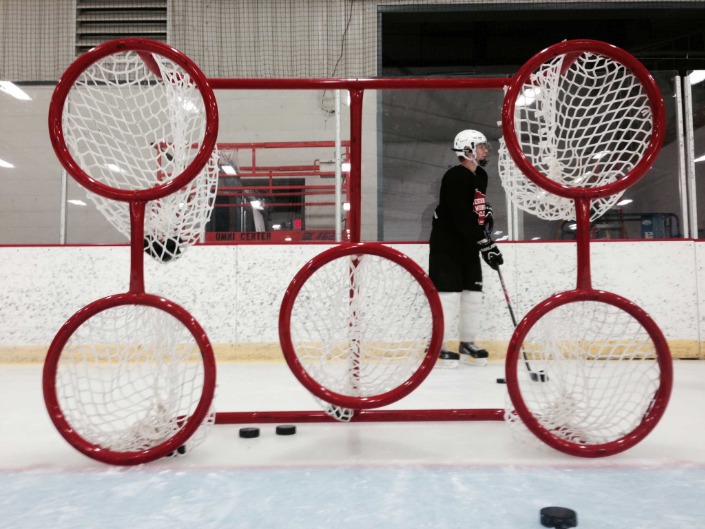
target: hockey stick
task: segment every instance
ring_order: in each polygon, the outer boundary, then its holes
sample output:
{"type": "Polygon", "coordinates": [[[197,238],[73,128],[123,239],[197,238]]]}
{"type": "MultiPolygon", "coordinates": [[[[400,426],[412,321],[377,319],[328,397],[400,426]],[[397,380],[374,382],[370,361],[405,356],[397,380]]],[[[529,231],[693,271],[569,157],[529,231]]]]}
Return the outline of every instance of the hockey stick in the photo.
{"type": "MultiPolygon", "coordinates": [[[[549,378],[543,369],[537,372],[532,370],[525,352],[522,346],[521,351],[527,371],[529,372],[530,379],[535,382],[546,382],[549,378]]],[[[518,325],[516,319],[510,300],[504,279],[499,266],[498,265],[497,271],[504,294],[506,302],[512,321],[515,329],[518,325]]],[[[498,382],[502,383],[502,382],[506,383],[505,379],[498,379],[498,382]]]]}

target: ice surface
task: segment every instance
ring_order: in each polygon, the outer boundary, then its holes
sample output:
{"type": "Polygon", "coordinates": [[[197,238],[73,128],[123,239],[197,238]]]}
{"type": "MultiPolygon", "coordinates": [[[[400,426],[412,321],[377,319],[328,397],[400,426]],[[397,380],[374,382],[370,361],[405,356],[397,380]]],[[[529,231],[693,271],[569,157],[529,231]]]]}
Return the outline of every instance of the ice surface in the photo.
{"type": "MultiPolygon", "coordinates": [[[[259,439],[238,438],[239,425],[216,425],[202,445],[185,456],[131,468],[108,467],[77,452],[54,430],[44,407],[41,391],[41,365],[0,365],[0,448],[0,528],[255,528],[513,528],[539,528],[539,508],[555,504],[577,510],[580,529],[631,527],[649,529],[700,527],[705,516],[705,450],[701,449],[705,431],[705,363],[697,361],[676,361],[674,391],[667,413],[652,434],[631,450],[605,459],[580,459],[516,437],[504,422],[298,423],[295,436],[276,436],[274,424],[262,424],[259,439]]],[[[298,383],[283,362],[237,362],[218,365],[217,411],[315,410],[316,402],[298,383]]],[[[485,368],[462,367],[456,370],[435,370],[412,394],[393,406],[399,408],[503,408],[505,387],[494,383],[504,366],[492,362],[485,368]]]]}

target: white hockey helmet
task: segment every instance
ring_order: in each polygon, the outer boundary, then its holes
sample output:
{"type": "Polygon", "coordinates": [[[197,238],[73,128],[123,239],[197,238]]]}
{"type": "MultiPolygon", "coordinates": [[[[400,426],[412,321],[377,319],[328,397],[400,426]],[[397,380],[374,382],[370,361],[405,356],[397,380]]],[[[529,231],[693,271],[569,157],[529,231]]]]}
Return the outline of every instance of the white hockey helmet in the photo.
{"type": "Polygon", "coordinates": [[[458,133],[455,138],[452,150],[456,152],[458,156],[466,159],[475,162],[476,150],[476,146],[484,144],[488,150],[490,146],[485,136],[477,130],[467,129],[458,133]]]}

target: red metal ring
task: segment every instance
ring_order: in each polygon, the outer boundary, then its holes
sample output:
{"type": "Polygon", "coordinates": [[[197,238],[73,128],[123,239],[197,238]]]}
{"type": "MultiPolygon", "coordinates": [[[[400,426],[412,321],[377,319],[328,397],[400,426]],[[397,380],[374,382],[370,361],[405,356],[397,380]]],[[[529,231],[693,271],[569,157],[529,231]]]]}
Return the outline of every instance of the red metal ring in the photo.
{"type": "Polygon", "coordinates": [[[66,70],[59,81],[53,93],[49,109],[48,125],[52,146],[61,164],[74,179],[89,190],[107,198],[126,202],[135,201],[149,201],[164,197],[182,188],[195,178],[209,160],[215,147],[218,131],[218,113],[215,95],[206,77],[190,58],[174,48],[165,44],[147,39],[128,38],[110,41],[99,45],[78,57],[66,70]],[[195,82],[203,98],[206,111],[206,124],[204,140],[192,162],[180,175],[168,181],[149,189],[139,190],[128,190],[114,188],[96,180],[84,171],[70,153],[64,138],[62,119],[66,99],[76,80],[90,65],[109,55],[126,51],[141,51],[159,54],[169,59],[183,68],[195,82]]]}
{"type": "Polygon", "coordinates": [[[510,155],[521,171],[534,183],[545,190],[565,198],[584,198],[595,199],[617,194],[637,182],[651,167],[662,145],[665,131],[665,109],[661,93],[654,79],[645,67],[633,56],[620,48],[604,42],[593,40],[568,40],[549,47],[538,53],[522,66],[512,79],[505,96],[502,111],[503,136],[510,155]],[[652,107],[654,122],[649,144],[643,157],[625,177],[606,185],[593,188],[573,188],[554,181],[536,169],[523,152],[517,139],[514,119],[515,107],[522,87],[539,66],[559,55],[583,52],[590,52],[610,58],[624,65],[639,79],[646,92],[652,107]]]}
{"type": "Polygon", "coordinates": [[[216,376],[216,368],[213,350],[205,332],[197,321],[182,307],[161,297],[143,293],[124,293],[99,299],[84,307],[74,314],[62,327],[54,338],[47,354],[43,369],[43,394],[46,407],[53,423],[61,435],[77,450],[92,458],[105,463],[117,465],[135,465],[149,462],[158,459],[182,446],[193,434],[201,424],[209,412],[214,395],[216,376]],[[191,333],[200,349],[204,368],[203,390],[197,407],[181,428],[174,436],[160,444],[144,451],[134,452],[119,452],[96,445],[84,439],[67,420],[58,401],[56,389],[56,375],[59,360],[66,344],[76,330],[90,318],[105,310],[125,305],[142,305],[162,310],[179,320],[191,333]]]}
{"type": "Polygon", "coordinates": [[[614,293],[596,290],[584,290],[576,289],[555,294],[537,305],[524,317],[513,333],[507,352],[505,376],[510,399],[519,417],[531,432],[548,445],[570,455],[584,457],[601,457],[613,455],[634,446],[646,437],[655,427],[665,412],[673,386],[673,370],[670,350],[663,334],[652,318],[642,309],[634,303],[614,293]],[[652,405],[634,430],[609,443],[590,445],[571,442],[557,436],[542,426],[525,404],[518,382],[517,371],[522,345],[529,331],[542,317],[555,308],[574,302],[593,301],[609,304],[628,313],[644,327],[655,346],[660,373],[660,384],[652,405]]]}
{"type": "Polygon", "coordinates": [[[435,287],[425,272],[408,256],[396,250],[378,243],[351,243],[333,247],[316,256],[299,271],[291,282],[284,295],[279,316],[279,337],[285,359],[296,378],[314,395],[329,403],[351,409],[366,409],[380,407],[393,403],[407,395],[427,377],[436,361],[442,344],[443,334],[443,315],[439,297],[435,287]],[[290,327],[291,315],[294,303],[303,285],[319,268],[340,257],[365,254],[373,255],[388,259],[401,266],[411,274],[419,283],[429,301],[432,314],[432,337],[425,357],[414,374],[399,386],[379,395],[364,397],[355,397],[341,394],[324,387],[309,374],[301,364],[295,352],[295,348],[291,338],[290,327]]]}

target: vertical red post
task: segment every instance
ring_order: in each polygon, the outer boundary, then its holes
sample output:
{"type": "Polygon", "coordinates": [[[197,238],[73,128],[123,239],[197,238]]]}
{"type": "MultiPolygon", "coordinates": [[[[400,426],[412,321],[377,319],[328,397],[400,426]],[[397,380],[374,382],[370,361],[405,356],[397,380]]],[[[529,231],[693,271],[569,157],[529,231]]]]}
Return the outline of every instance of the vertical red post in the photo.
{"type": "Polygon", "coordinates": [[[361,241],[361,191],[362,129],[362,106],[364,90],[353,88],[349,90],[351,100],[350,117],[351,168],[349,178],[349,195],[348,200],[350,204],[349,218],[350,242],[356,243],[361,241]]]}
{"type": "Polygon", "coordinates": [[[590,247],[590,207],[591,201],[589,198],[581,197],[575,199],[576,215],[577,268],[577,289],[581,289],[588,290],[592,289],[591,280],[590,247]]]}
{"type": "Polygon", "coordinates": [[[133,294],[141,294],[145,292],[144,281],[144,221],[145,217],[146,203],[141,201],[137,201],[129,203],[130,213],[131,235],[131,247],[130,286],[129,291],[133,294]]]}

